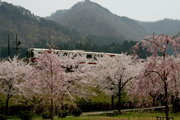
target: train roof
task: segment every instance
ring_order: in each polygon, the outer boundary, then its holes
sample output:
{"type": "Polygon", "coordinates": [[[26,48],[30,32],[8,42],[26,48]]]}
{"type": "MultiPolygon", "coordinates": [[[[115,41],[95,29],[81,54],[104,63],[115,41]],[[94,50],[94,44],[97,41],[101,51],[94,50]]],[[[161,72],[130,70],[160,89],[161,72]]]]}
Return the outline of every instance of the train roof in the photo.
{"type": "MultiPolygon", "coordinates": [[[[123,54],[112,53],[98,52],[93,52],[81,50],[62,50],[52,49],[56,51],[69,52],[73,52],[82,53],[91,54],[95,54],[104,55],[105,54],[110,55],[114,55],[119,56],[123,54]]],[[[31,50],[35,50],[39,51],[44,50],[48,50],[50,49],[40,48],[29,48],[28,51],[31,50]]]]}

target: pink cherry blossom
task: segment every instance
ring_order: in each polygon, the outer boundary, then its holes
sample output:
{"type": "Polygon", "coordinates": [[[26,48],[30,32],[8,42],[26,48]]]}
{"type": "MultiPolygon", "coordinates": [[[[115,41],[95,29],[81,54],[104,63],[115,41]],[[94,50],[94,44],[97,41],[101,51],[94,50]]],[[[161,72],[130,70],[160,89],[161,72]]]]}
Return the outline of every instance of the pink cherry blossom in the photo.
{"type": "Polygon", "coordinates": [[[0,64],[0,92],[5,94],[7,98],[6,99],[6,114],[8,111],[8,103],[11,98],[16,95],[21,95],[24,91],[21,89],[24,84],[26,81],[25,76],[29,74],[32,68],[31,66],[25,64],[22,59],[18,59],[18,56],[14,56],[14,58],[13,59],[9,58],[1,61],[0,64]]]}
{"type": "MultiPolygon", "coordinates": [[[[160,95],[163,95],[166,102],[166,120],[169,116],[168,111],[168,104],[172,95],[176,97],[180,96],[179,95],[180,83],[179,77],[180,69],[179,55],[180,45],[179,36],[180,34],[177,35],[172,37],[167,35],[159,35],[157,36],[153,34],[153,35],[144,38],[143,40],[140,44],[143,48],[147,48],[147,51],[151,53],[153,55],[151,56],[146,58],[146,63],[145,61],[144,69],[137,77],[138,80],[134,81],[131,91],[129,94],[131,97],[129,98],[133,101],[136,100],[139,102],[135,105],[141,107],[139,106],[148,105],[146,106],[152,105],[153,101],[160,95]],[[174,54],[170,57],[167,52],[168,48],[170,48],[174,50],[174,54]]],[[[139,49],[136,45],[134,49],[136,56],[136,50],[139,49]]]]}
{"type": "MultiPolygon", "coordinates": [[[[112,96],[112,106],[113,104],[113,99],[118,96],[119,98],[119,104],[120,104],[121,98],[121,93],[122,91],[126,92],[130,90],[130,87],[132,83],[136,78],[136,77],[139,73],[143,67],[143,63],[142,62],[138,63],[136,61],[136,64],[130,55],[129,56],[125,54],[121,54],[120,56],[111,57],[107,55],[101,58],[98,58],[97,63],[97,65],[95,66],[93,71],[95,72],[94,78],[92,78],[96,80],[95,82],[101,91],[102,91],[107,94],[112,96]]],[[[119,106],[118,110],[120,111],[120,105],[119,106]]]]}
{"type": "Polygon", "coordinates": [[[52,48],[50,48],[50,52],[44,51],[43,55],[39,55],[38,61],[36,66],[35,66],[27,77],[28,81],[26,82],[25,89],[27,90],[26,97],[30,99],[32,99],[32,97],[36,97],[40,102],[36,105],[39,106],[45,106],[43,111],[48,111],[50,110],[51,115],[51,119],[53,119],[53,114],[55,109],[60,111],[60,110],[64,109],[65,104],[66,105],[75,105],[73,101],[74,101],[74,95],[78,95],[80,97],[86,97],[86,95],[91,93],[86,89],[85,88],[90,85],[90,81],[88,81],[89,78],[91,74],[90,73],[91,67],[86,64],[81,64],[82,61],[86,61],[84,56],[74,57],[73,53],[67,56],[62,57],[64,58],[59,58],[52,48]]]}

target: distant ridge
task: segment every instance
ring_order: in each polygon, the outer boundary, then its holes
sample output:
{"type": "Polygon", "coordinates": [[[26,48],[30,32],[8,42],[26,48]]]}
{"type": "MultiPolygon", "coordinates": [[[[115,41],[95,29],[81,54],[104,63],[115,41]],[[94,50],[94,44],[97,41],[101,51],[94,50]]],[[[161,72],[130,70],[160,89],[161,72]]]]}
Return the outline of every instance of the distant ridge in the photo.
{"type": "Polygon", "coordinates": [[[135,20],[125,17],[118,16],[112,13],[107,9],[101,6],[96,3],[87,0],[82,2],[79,2],[73,6],[68,10],[58,10],[50,16],[45,19],[40,17],[33,14],[28,10],[22,7],[18,6],[14,6],[13,4],[9,4],[5,2],[1,2],[0,11],[0,46],[7,46],[7,36],[9,33],[11,41],[15,40],[15,34],[18,34],[18,40],[20,40],[22,44],[20,45],[23,47],[42,47],[46,46],[49,39],[49,35],[48,31],[50,30],[51,39],[54,44],[59,45],[63,45],[67,44],[72,47],[78,42],[86,43],[88,41],[94,41],[90,44],[95,44],[101,46],[105,45],[109,45],[115,43],[121,44],[125,40],[135,40],[140,41],[146,36],[151,34],[155,32],[157,34],[162,34],[175,35],[180,32],[180,20],[165,19],[154,22],[143,22],[135,20]]]}
{"type": "Polygon", "coordinates": [[[59,10],[50,16],[45,19],[56,21],[54,22],[67,26],[67,27],[77,29],[83,35],[91,34],[100,35],[105,35],[114,36],[124,40],[141,40],[144,36],[148,34],[144,28],[135,21],[126,17],[120,17],[114,14],[113,14],[107,9],[101,6],[96,3],[86,0],[87,1],[79,2],[70,8],[72,9],[66,10],[59,10]]]}
{"type": "Polygon", "coordinates": [[[86,0],[82,2],[79,2],[67,10],[59,10],[54,13],[50,16],[45,19],[53,20],[59,24],[67,26],[67,27],[77,29],[83,35],[89,34],[102,35],[114,36],[121,39],[126,40],[135,40],[139,41],[143,39],[146,36],[151,34],[155,32],[157,34],[163,34],[174,35],[180,32],[180,20],[165,19],[153,22],[143,22],[131,19],[127,17],[124,17],[118,16],[112,13],[107,9],[96,3],[92,2],[90,0],[86,0]]]}
{"type": "Polygon", "coordinates": [[[144,28],[145,28],[149,35],[150,34],[151,34],[155,32],[155,34],[162,34],[174,36],[175,35],[178,33],[180,33],[180,20],[176,20],[170,19],[165,18],[165,19],[154,22],[142,22],[138,21],[138,25],[139,24],[144,28]]]}

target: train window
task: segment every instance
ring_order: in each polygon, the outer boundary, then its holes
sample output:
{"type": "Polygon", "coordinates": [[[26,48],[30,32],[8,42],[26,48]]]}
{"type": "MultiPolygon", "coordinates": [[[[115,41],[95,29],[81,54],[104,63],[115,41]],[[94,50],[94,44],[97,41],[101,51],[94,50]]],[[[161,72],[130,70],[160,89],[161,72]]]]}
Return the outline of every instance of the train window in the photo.
{"type": "Polygon", "coordinates": [[[27,58],[29,58],[28,54],[28,50],[26,53],[27,58]]]}
{"type": "Polygon", "coordinates": [[[31,53],[29,51],[28,55],[29,59],[31,57],[31,53]]]}
{"type": "Polygon", "coordinates": [[[83,56],[83,53],[79,53],[79,56],[83,56]]]}
{"type": "Polygon", "coordinates": [[[103,57],[103,55],[99,55],[98,57],[103,57]]]}
{"type": "Polygon", "coordinates": [[[94,58],[94,60],[97,60],[97,55],[95,55],[94,58]]]}
{"type": "Polygon", "coordinates": [[[86,57],[88,59],[92,59],[92,55],[91,54],[87,54],[86,57]]]}
{"type": "Polygon", "coordinates": [[[31,57],[34,57],[34,54],[33,49],[30,54],[31,57]]]}
{"type": "Polygon", "coordinates": [[[73,54],[72,60],[73,59],[76,57],[77,57],[77,53],[73,54]]]}
{"type": "Polygon", "coordinates": [[[59,58],[61,56],[60,52],[56,52],[56,54],[59,58]]]}
{"type": "Polygon", "coordinates": [[[63,53],[63,56],[68,56],[68,53],[63,53]]]}

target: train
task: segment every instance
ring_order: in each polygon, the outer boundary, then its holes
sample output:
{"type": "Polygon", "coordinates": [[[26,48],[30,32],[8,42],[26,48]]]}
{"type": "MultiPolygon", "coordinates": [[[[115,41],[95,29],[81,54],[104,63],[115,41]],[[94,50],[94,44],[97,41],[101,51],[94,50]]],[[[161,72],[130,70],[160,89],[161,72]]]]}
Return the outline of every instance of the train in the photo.
{"type": "MultiPolygon", "coordinates": [[[[105,55],[109,55],[107,56],[113,57],[117,56],[118,57],[122,55],[120,54],[111,53],[95,52],[90,52],[82,50],[57,50],[55,49],[52,51],[56,53],[54,54],[56,54],[61,58],[63,58],[65,56],[70,56],[72,54],[78,56],[82,54],[86,56],[87,59],[89,59],[91,60],[87,63],[90,64],[96,64],[96,59],[97,61],[98,57],[103,57],[105,55]]],[[[38,58],[38,54],[42,54],[45,51],[49,51],[49,49],[39,48],[29,48],[27,51],[27,64],[32,64],[30,65],[36,64],[38,58]]]]}

